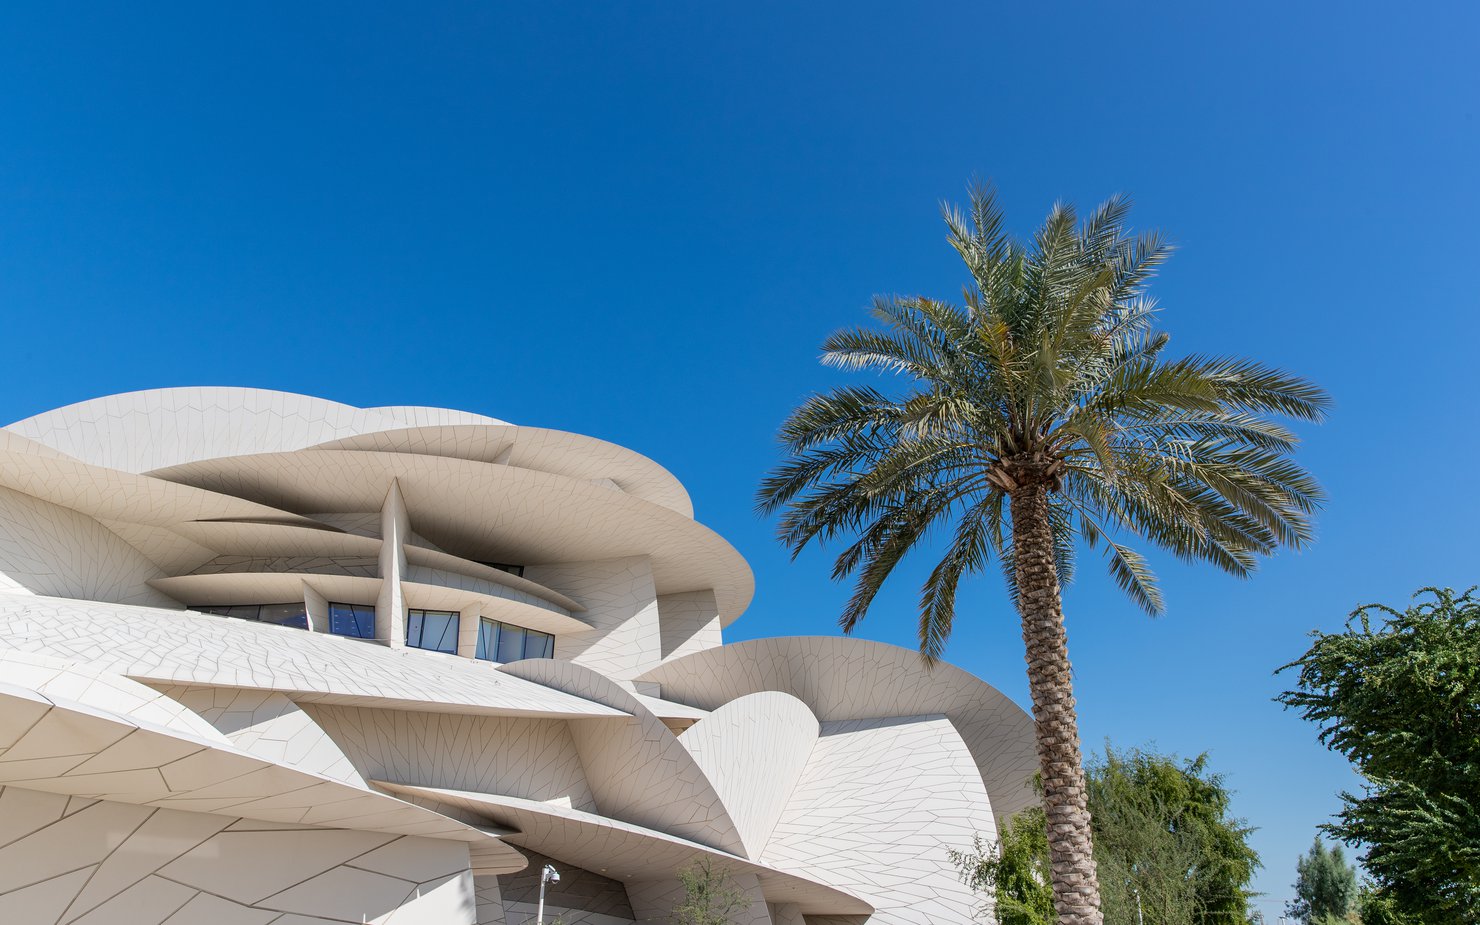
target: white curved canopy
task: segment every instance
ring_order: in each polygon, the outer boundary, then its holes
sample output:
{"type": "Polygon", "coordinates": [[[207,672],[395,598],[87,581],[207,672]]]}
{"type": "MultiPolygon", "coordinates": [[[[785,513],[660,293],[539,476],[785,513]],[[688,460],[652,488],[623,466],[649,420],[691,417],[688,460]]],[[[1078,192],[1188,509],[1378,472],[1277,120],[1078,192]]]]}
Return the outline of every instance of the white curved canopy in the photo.
{"type": "Polygon", "coordinates": [[[650,828],[660,829],[732,854],[745,855],[745,846],[735,822],[710,779],[672,733],[668,726],[631,692],[600,673],[573,663],[546,659],[532,659],[501,665],[498,671],[535,682],[630,714],[632,719],[622,723],[576,724],[571,730],[593,795],[602,813],[650,828]]]}
{"type": "Polygon", "coordinates": [[[867,915],[875,911],[868,902],[846,891],[800,873],[781,870],[663,832],[550,803],[498,795],[375,781],[376,786],[407,798],[422,797],[482,815],[517,831],[505,840],[624,881],[666,880],[697,855],[709,859],[719,871],[755,874],[768,902],[797,904],[805,915],[867,915]]]}
{"type": "Polygon", "coordinates": [[[639,680],[660,683],[664,697],[712,711],[735,698],[762,691],[781,691],[799,698],[822,721],[944,714],[955,725],[977,763],[999,822],[1038,801],[1029,783],[1037,767],[1031,716],[999,691],[965,671],[941,661],[928,668],[915,651],[872,641],[841,637],[782,637],[745,641],[695,653],[650,669],[639,680]]]}
{"type": "Polygon", "coordinates": [[[0,430],[0,485],[102,520],[117,520],[137,524],[172,526],[193,520],[230,520],[276,522],[311,527],[323,527],[310,518],[234,496],[90,463],[60,454],[26,438],[0,430]]]}
{"type": "Polygon", "coordinates": [[[714,589],[723,624],[731,623],[748,606],[754,591],[753,577],[744,559],[722,537],[701,524],[668,508],[588,482],[546,472],[454,458],[379,451],[314,449],[201,460],[151,472],[153,477],[286,510],[350,513],[379,509],[393,480],[398,483],[417,534],[468,559],[532,564],[600,560],[641,554],[650,558],[659,594],[714,589]]]}
{"type": "Polygon", "coordinates": [[[90,464],[139,473],[205,459],[310,448],[371,449],[479,459],[594,480],[610,480],[624,491],[692,517],[692,505],[682,485],[660,465],[628,449],[595,438],[538,428],[518,427],[492,417],[457,410],[419,406],[391,406],[363,409],[322,398],[272,390],[235,387],[186,387],[136,391],[82,401],[15,422],[5,429],[90,464]]]}
{"type": "Polygon", "coordinates": [[[536,470],[588,481],[614,484],[618,490],[693,518],[693,506],[685,489],[671,473],[651,460],[616,444],[577,434],[531,427],[460,425],[414,427],[363,434],[318,444],[310,449],[334,449],[396,452],[457,458],[536,470]]]}
{"type": "Polygon", "coordinates": [[[735,822],[748,858],[764,857],[764,849],[807,766],[819,733],[819,723],[804,703],[784,692],[764,691],[732,700],[699,720],[679,735],[679,740],[714,787],[735,822]]]}
{"type": "Polygon", "coordinates": [[[137,473],[194,460],[247,453],[290,450],[366,432],[405,427],[397,418],[321,398],[271,390],[234,387],[188,387],[136,391],[92,399],[55,409],[12,424],[6,428],[92,464],[137,473]]]}
{"type": "Polygon", "coordinates": [[[203,738],[96,707],[0,681],[0,783],[40,791],[291,824],[352,827],[363,830],[465,841],[486,841],[490,836],[442,814],[375,792],[250,756],[224,741],[203,738]]]}

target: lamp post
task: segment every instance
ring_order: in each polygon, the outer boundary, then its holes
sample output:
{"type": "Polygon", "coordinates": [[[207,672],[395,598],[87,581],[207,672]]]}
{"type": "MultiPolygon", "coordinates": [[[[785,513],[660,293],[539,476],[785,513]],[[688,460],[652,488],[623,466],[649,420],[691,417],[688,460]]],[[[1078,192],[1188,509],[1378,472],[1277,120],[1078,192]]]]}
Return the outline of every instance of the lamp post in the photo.
{"type": "Polygon", "coordinates": [[[543,925],[543,916],[547,884],[559,882],[560,875],[552,865],[547,864],[541,869],[539,899],[537,917],[537,925],[543,925]]]}
{"type": "Polygon", "coordinates": [[[1135,885],[1133,878],[1127,877],[1125,882],[1127,887],[1135,897],[1137,914],[1137,925],[1144,925],[1142,910],[1141,900],[1138,889],[1135,885]]]}

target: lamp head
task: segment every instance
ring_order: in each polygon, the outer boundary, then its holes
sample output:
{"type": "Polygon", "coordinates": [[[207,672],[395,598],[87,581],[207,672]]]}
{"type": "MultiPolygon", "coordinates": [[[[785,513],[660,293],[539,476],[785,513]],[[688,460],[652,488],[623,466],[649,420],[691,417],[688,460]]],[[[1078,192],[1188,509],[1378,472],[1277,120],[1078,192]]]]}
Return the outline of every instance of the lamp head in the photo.
{"type": "Polygon", "coordinates": [[[551,883],[559,882],[560,876],[557,870],[551,864],[545,864],[542,870],[542,882],[551,883]]]}

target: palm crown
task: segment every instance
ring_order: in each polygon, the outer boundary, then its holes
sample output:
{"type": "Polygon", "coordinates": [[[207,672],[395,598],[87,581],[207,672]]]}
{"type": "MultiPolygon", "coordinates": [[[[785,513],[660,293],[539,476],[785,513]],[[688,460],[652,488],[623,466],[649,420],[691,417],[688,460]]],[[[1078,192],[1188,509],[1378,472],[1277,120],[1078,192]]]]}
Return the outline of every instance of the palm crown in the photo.
{"type": "Polygon", "coordinates": [[[1299,547],[1311,538],[1311,514],[1323,498],[1316,481],[1289,457],[1297,437],[1275,418],[1319,421],[1329,403],[1324,392],[1308,381],[1248,360],[1210,356],[1166,357],[1167,335],[1153,328],[1156,307],[1145,287],[1171,249],[1158,234],[1130,235],[1125,226],[1129,201],[1113,197],[1081,223],[1071,206],[1057,205],[1026,245],[1009,237],[993,192],[977,188],[968,215],[945,209],[948,238],[971,274],[960,306],[923,297],[877,297],[872,311],[885,328],[842,330],[823,343],[825,364],[901,374],[910,380],[902,395],[858,385],[810,398],[788,418],[779,436],[790,457],[767,476],[758,495],[762,512],[785,508],[778,531],[794,555],[814,540],[851,538],[834,563],[834,578],[853,577],[855,588],[839,622],[851,631],[898,562],[934,528],[949,531],[944,553],[921,588],[920,649],[929,658],[940,655],[950,630],[958,581],[997,558],[1016,594],[1008,495],[1026,482],[1046,485],[1059,578],[1068,580],[1078,542],[1103,551],[1113,578],[1140,606],[1155,614],[1163,607],[1155,577],[1126,537],[1139,537],[1189,560],[1206,561],[1242,577],[1279,544],[1299,547]]]}

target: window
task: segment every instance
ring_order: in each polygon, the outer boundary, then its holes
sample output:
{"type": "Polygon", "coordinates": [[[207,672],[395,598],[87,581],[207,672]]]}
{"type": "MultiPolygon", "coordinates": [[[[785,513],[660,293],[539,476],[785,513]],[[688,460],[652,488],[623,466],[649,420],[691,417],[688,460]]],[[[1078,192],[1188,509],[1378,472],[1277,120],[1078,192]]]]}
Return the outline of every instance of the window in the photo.
{"type": "Polygon", "coordinates": [[[200,612],[303,629],[308,629],[308,621],[305,607],[303,602],[276,604],[220,605],[197,605],[189,608],[200,612]]]}
{"type": "Polygon", "coordinates": [[[480,620],[476,658],[504,663],[530,658],[553,658],[554,642],[553,635],[487,619],[480,620]]]}
{"type": "Polygon", "coordinates": [[[501,663],[513,662],[523,658],[523,649],[527,631],[525,628],[507,624],[500,624],[497,629],[497,643],[495,660],[501,663]]]}
{"type": "Polygon", "coordinates": [[[475,560],[484,565],[495,569],[509,573],[518,577],[523,577],[525,567],[521,565],[514,565],[503,563],[475,560]]]}
{"type": "Polygon", "coordinates": [[[496,651],[497,630],[500,625],[495,621],[480,618],[475,658],[485,660],[493,660],[493,656],[496,651]]]}
{"type": "Polygon", "coordinates": [[[375,610],[373,606],[335,602],[330,602],[328,606],[329,610],[329,628],[331,633],[354,638],[373,639],[375,635],[375,610]]]}
{"type": "Polygon", "coordinates": [[[526,634],[524,650],[524,658],[554,658],[554,635],[528,630],[526,634]]]}
{"type": "Polygon", "coordinates": [[[406,642],[408,646],[452,654],[456,654],[457,649],[459,616],[457,612],[436,611],[412,609],[408,613],[406,642]]]}

